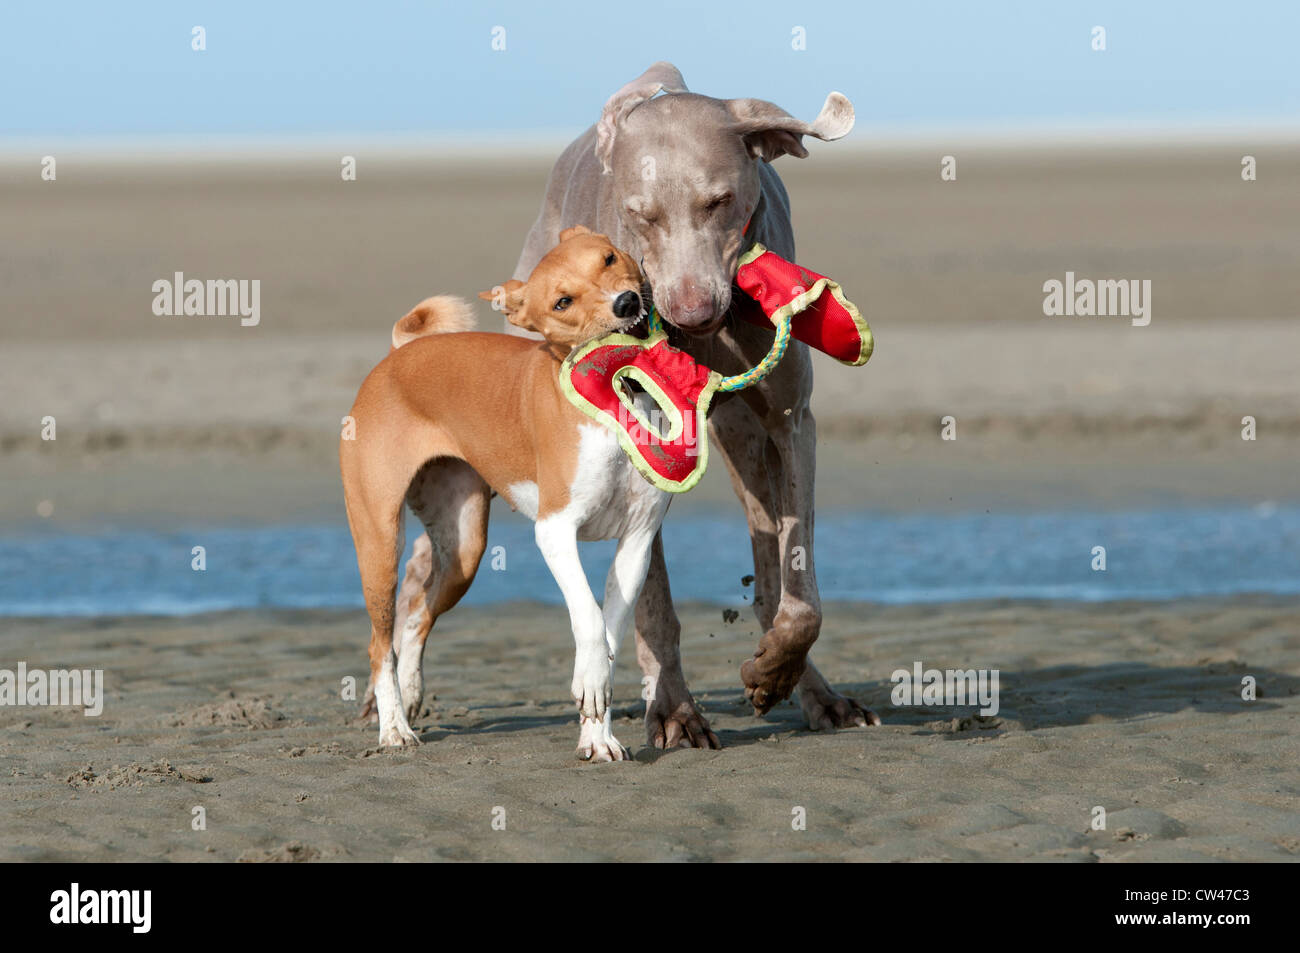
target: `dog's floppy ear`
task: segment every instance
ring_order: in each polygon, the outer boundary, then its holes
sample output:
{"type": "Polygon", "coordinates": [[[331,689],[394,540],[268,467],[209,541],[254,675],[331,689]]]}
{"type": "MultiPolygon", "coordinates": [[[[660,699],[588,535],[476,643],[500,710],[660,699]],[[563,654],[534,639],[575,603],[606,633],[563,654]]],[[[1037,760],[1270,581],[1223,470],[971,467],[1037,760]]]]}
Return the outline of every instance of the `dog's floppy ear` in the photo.
{"type": "Polygon", "coordinates": [[[579,235],[592,234],[591,230],[585,226],[578,224],[562,230],[559,235],[559,241],[562,242],[579,235]]]}
{"type": "Polygon", "coordinates": [[[504,313],[511,322],[523,327],[524,325],[515,319],[515,315],[520,311],[524,303],[523,291],[525,283],[516,279],[512,279],[487,291],[479,292],[478,297],[491,302],[493,309],[504,313]]]}
{"type": "Polygon", "coordinates": [[[605,173],[611,172],[612,153],[618,125],[634,108],[662,91],[670,93],[680,93],[688,91],[683,79],[676,67],[664,60],[654,64],[639,77],[624,86],[607,100],[597,125],[597,142],[595,151],[605,173]]]}
{"type": "Polygon", "coordinates": [[[736,120],[731,129],[742,137],[751,156],[770,162],[782,155],[789,154],[801,158],[808,154],[801,137],[808,134],[824,141],[836,140],[847,134],[854,125],[854,109],[849,99],[839,92],[831,92],[816,119],[811,123],[806,123],[793,117],[770,102],[754,99],[740,99],[727,101],[727,107],[736,120]]]}

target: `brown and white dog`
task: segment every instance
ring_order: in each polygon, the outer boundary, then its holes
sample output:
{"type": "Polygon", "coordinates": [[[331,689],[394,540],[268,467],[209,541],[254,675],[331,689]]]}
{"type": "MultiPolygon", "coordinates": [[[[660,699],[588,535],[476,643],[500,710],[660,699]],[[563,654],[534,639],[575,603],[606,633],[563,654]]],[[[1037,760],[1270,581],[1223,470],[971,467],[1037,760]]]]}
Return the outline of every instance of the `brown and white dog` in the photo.
{"type": "Polygon", "coordinates": [[[567,229],[525,282],[513,279],[497,290],[497,302],[513,324],[542,335],[542,342],[502,334],[468,332],[468,305],[454,298],[431,298],[395,324],[392,352],[365,378],[352,409],[356,435],[339,443],[347,511],[371,623],[370,668],[381,745],[418,744],[410,725],[423,703],[423,647],[435,619],[455,605],[471,585],[485,547],[490,497],[495,491],[536,522],[535,539],[566,600],[577,650],[571,690],[580,712],[579,758],[607,761],[629,757],[611,731],[612,672],[617,649],[631,622],[670,495],[647,482],[630,463],[613,433],[588,418],[565,398],[556,375],[570,349],[610,332],[629,329],[644,317],[639,266],[605,237],[579,227],[567,229]],[[403,540],[403,503],[424,523],[431,546],[422,553],[423,606],[408,606],[400,644],[394,646],[395,598],[403,540]],[[603,609],[589,588],[579,557],[578,540],[619,539],[607,581],[603,609]]]}

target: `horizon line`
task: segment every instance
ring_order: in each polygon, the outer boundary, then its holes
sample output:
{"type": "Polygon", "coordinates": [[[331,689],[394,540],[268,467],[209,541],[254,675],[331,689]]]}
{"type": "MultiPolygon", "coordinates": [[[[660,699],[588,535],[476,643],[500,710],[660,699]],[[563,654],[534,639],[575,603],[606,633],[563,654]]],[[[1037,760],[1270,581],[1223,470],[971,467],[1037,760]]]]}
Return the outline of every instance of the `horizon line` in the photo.
{"type": "MultiPolygon", "coordinates": [[[[64,153],[114,162],[165,163],[176,161],[278,161],[327,153],[339,155],[364,152],[367,158],[389,161],[420,159],[537,159],[554,156],[584,131],[555,129],[508,133],[461,131],[438,133],[211,134],[189,133],[72,136],[62,135],[10,137],[0,144],[0,163],[64,153]]],[[[1300,145],[1300,120],[1230,120],[1156,121],[1135,119],[1086,122],[949,123],[885,124],[858,123],[846,139],[835,144],[836,152],[903,151],[938,147],[1015,148],[1134,148],[1171,145],[1300,145]]]]}

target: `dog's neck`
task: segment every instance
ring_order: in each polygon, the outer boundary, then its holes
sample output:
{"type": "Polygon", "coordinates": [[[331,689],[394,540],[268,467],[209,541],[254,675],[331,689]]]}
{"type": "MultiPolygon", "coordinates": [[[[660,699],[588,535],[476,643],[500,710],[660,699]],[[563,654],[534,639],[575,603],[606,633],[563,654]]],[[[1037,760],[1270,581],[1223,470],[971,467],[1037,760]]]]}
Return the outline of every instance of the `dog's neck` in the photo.
{"type": "Polygon", "coordinates": [[[556,342],[543,338],[539,343],[539,349],[547,353],[553,360],[557,366],[563,363],[573,349],[572,346],[556,342]]]}

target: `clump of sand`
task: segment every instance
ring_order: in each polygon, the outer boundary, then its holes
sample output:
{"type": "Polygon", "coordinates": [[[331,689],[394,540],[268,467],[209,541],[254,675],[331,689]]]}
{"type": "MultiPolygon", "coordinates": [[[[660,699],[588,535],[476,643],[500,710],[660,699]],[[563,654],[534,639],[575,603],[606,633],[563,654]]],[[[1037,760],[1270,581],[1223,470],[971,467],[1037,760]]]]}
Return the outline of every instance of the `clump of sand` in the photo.
{"type": "Polygon", "coordinates": [[[247,851],[238,858],[239,863],[305,863],[321,859],[321,852],[317,849],[308,845],[294,841],[272,849],[260,849],[247,851]]]}
{"type": "Polygon", "coordinates": [[[209,776],[176,768],[166,758],[150,764],[135,763],[126,765],[115,765],[103,773],[95,772],[93,765],[88,764],[67,776],[66,783],[77,790],[108,791],[123,787],[143,787],[170,782],[184,782],[204,784],[213,780],[209,776]]]}
{"type": "Polygon", "coordinates": [[[231,697],[225,701],[204,705],[178,715],[169,722],[172,727],[188,728],[214,726],[226,728],[239,727],[250,729],[265,729],[274,727],[285,720],[285,716],[271,707],[266,698],[235,698],[231,692],[231,697]]]}

